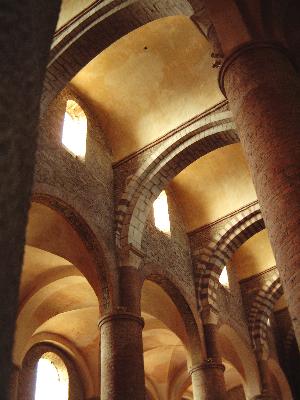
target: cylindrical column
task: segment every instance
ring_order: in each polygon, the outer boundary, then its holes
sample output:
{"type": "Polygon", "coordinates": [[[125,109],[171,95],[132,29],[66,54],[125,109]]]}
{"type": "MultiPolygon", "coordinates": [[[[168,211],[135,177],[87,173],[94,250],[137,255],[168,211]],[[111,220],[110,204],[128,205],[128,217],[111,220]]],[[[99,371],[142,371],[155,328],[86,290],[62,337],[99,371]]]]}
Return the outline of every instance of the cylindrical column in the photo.
{"type": "Polygon", "coordinates": [[[19,380],[20,368],[18,367],[14,364],[12,364],[12,366],[9,383],[9,400],[17,400],[18,398],[18,388],[19,380]]]}
{"type": "Polygon", "coordinates": [[[277,398],[272,386],[272,382],[270,372],[268,365],[268,362],[264,351],[262,350],[257,350],[255,351],[260,380],[261,394],[255,397],[255,400],[276,400],[277,398]]]}
{"type": "Polygon", "coordinates": [[[192,367],[189,371],[192,380],[193,392],[193,396],[194,400],[223,400],[227,398],[226,393],[224,379],[224,372],[225,368],[222,363],[216,363],[212,361],[207,360],[203,364],[192,367]]]}
{"type": "Polygon", "coordinates": [[[213,313],[207,313],[207,310],[202,310],[202,319],[204,320],[203,329],[207,359],[201,364],[191,367],[189,371],[192,379],[194,400],[223,400],[227,398],[224,376],[225,367],[222,363],[222,358],[219,350],[217,336],[217,325],[209,321],[215,318],[208,318],[208,314],[212,317],[213,313]]]}
{"type": "Polygon", "coordinates": [[[8,387],[11,358],[11,352],[14,334],[16,313],[18,305],[18,294],[20,274],[22,265],[26,223],[31,191],[33,176],[40,99],[49,50],[59,11],[60,0],[25,0],[21,1],[1,0],[0,29],[0,46],[1,50],[0,67],[0,133],[0,257],[1,261],[0,274],[0,319],[1,323],[0,336],[0,392],[3,399],[8,399],[8,387]]]}
{"type": "MultiPolygon", "coordinates": [[[[126,265],[119,268],[119,292],[118,305],[115,311],[105,316],[100,320],[99,325],[101,332],[101,400],[145,400],[145,391],[144,368],[142,333],[144,321],[141,317],[141,307],[140,303],[141,295],[142,279],[139,270],[134,266],[128,266],[129,262],[126,265]]],[[[140,259],[136,254],[131,252],[131,261],[134,260],[137,266],[140,259]]]]}
{"type": "Polygon", "coordinates": [[[284,49],[277,44],[261,42],[247,44],[236,50],[228,56],[222,66],[220,73],[220,84],[229,101],[239,135],[251,173],[268,232],[293,323],[298,344],[300,344],[300,196],[300,142],[299,138],[300,126],[300,79],[299,75],[284,49]]]}
{"type": "Polygon", "coordinates": [[[139,316],[129,312],[119,312],[110,314],[105,316],[100,320],[99,325],[101,332],[101,400],[145,400],[144,368],[143,355],[142,330],[144,325],[143,319],[139,316]]]}
{"type": "Polygon", "coordinates": [[[203,325],[203,330],[205,342],[206,347],[207,359],[214,361],[212,362],[221,363],[222,361],[222,357],[221,357],[218,345],[217,334],[217,325],[212,323],[207,323],[203,325]]]}

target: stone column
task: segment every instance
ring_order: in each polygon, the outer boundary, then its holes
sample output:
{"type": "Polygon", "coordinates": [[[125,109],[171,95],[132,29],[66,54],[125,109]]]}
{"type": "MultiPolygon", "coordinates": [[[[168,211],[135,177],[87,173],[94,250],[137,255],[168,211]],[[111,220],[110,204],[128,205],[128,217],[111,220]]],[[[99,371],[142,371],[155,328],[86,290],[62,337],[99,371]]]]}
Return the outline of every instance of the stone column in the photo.
{"type": "Polygon", "coordinates": [[[206,360],[203,364],[197,365],[191,368],[190,368],[189,372],[191,376],[193,389],[193,395],[194,400],[223,400],[227,398],[225,387],[224,376],[224,372],[225,368],[222,363],[218,363],[211,361],[206,360]]]}
{"type": "MultiPolygon", "coordinates": [[[[132,266],[128,266],[128,261],[126,265],[119,268],[119,304],[113,312],[102,317],[99,323],[101,334],[101,400],[145,400],[144,362],[143,357],[143,352],[142,331],[144,322],[141,316],[140,303],[142,280],[136,264],[132,261],[132,266]]],[[[135,253],[130,256],[137,255],[135,253]]]]}
{"type": "Polygon", "coordinates": [[[0,336],[0,392],[3,399],[8,399],[8,387],[11,359],[11,352],[14,334],[16,313],[18,302],[18,292],[20,275],[22,264],[27,218],[33,175],[39,112],[39,104],[50,45],[59,12],[60,0],[25,0],[19,1],[1,0],[0,29],[0,46],[1,50],[0,69],[0,133],[0,257],[1,261],[0,276],[0,319],[1,323],[0,336]]]}
{"type": "Polygon", "coordinates": [[[300,203],[300,142],[299,138],[300,126],[300,77],[288,55],[286,50],[278,44],[267,42],[251,42],[236,49],[225,60],[221,69],[219,78],[220,86],[229,101],[243,149],[248,163],[276,260],[298,343],[300,344],[300,203]]]}
{"type": "Polygon", "coordinates": [[[217,317],[211,311],[204,310],[202,312],[203,328],[207,359],[201,364],[191,367],[189,371],[191,376],[193,387],[194,400],[225,400],[227,397],[224,376],[225,367],[222,363],[222,358],[218,347],[217,334],[217,324],[216,326],[217,317]]]}
{"type": "Polygon", "coordinates": [[[9,385],[9,400],[17,400],[18,398],[18,390],[19,380],[20,368],[14,364],[12,364],[11,372],[10,376],[9,385]]]}
{"type": "Polygon", "coordinates": [[[260,379],[261,394],[255,397],[254,399],[257,400],[276,400],[277,398],[273,390],[272,385],[271,377],[268,365],[267,357],[264,350],[255,350],[255,352],[258,368],[260,379]]]}

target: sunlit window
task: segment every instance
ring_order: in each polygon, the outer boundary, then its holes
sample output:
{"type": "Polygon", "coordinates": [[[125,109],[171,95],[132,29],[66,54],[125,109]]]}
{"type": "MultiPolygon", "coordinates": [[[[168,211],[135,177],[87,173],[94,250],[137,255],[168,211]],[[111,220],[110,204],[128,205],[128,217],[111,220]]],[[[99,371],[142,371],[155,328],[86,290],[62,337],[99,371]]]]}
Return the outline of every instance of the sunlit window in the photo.
{"type": "Polygon", "coordinates": [[[87,122],[87,119],[85,114],[81,107],[73,100],[68,100],[65,113],[62,137],[62,144],[74,155],[84,159],[86,151],[87,122]]]}
{"type": "Polygon", "coordinates": [[[49,352],[46,353],[39,359],[37,367],[37,373],[35,395],[35,400],[68,400],[69,384],[68,373],[64,363],[56,354],[49,352]]]}
{"type": "Polygon", "coordinates": [[[229,283],[227,270],[226,265],[223,269],[219,279],[219,281],[224,287],[229,288],[229,283]]]}
{"type": "Polygon", "coordinates": [[[165,191],[162,191],[158,197],[154,202],[153,204],[154,216],[155,224],[156,228],[163,232],[167,234],[170,234],[170,222],[169,217],[168,204],[167,195],[165,191]]]}

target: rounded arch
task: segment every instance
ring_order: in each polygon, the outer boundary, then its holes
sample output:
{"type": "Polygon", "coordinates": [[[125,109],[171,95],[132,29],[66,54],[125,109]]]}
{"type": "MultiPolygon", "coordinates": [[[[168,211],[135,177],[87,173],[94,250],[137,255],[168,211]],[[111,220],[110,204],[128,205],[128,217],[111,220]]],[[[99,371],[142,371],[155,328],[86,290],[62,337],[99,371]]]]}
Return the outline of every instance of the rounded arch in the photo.
{"type": "Polygon", "coordinates": [[[252,350],[228,324],[222,324],[218,331],[219,341],[221,342],[222,356],[234,366],[243,380],[245,393],[248,398],[252,398],[260,393],[260,384],[256,361],[255,357],[252,350]]]}
{"type": "Polygon", "coordinates": [[[46,333],[38,333],[33,335],[28,343],[26,350],[26,355],[30,350],[30,349],[41,344],[46,345],[51,345],[65,353],[71,360],[76,360],[76,367],[79,374],[82,378],[82,382],[85,394],[88,397],[92,396],[95,391],[94,383],[88,366],[85,359],[82,354],[72,342],[66,338],[60,335],[48,332],[46,333]]]}
{"type": "Polygon", "coordinates": [[[180,337],[188,353],[188,361],[189,367],[200,364],[204,361],[205,355],[202,329],[197,323],[191,306],[175,283],[170,278],[162,273],[162,269],[160,266],[151,264],[146,264],[142,271],[142,276],[143,282],[148,281],[152,282],[159,286],[167,295],[174,304],[177,309],[182,320],[186,335],[185,337],[180,337]]]}
{"type": "Polygon", "coordinates": [[[56,96],[75,75],[83,67],[102,51],[116,41],[130,32],[154,20],[165,17],[176,15],[185,15],[189,17],[199,10],[201,6],[200,2],[193,0],[179,0],[175,2],[164,2],[158,5],[156,0],[124,1],[113,0],[106,2],[96,1],[82,12],[58,30],[55,34],[45,79],[41,108],[43,112],[52,99],[56,96]]]}
{"type": "Polygon", "coordinates": [[[85,396],[82,379],[77,370],[75,360],[73,359],[66,353],[58,347],[49,343],[38,343],[29,349],[23,361],[19,379],[19,387],[18,396],[19,400],[34,400],[35,396],[35,385],[37,374],[37,366],[38,362],[43,355],[47,353],[52,353],[61,360],[67,370],[69,381],[69,387],[68,391],[70,400],[83,400],[85,396]]]}
{"type": "Polygon", "coordinates": [[[100,244],[96,236],[86,222],[75,209],[70,206],[60,199],[44,194],[38,193],[34,193],[32,197],[32,204],[33,216],[27,228],[27,236],[26,240],[28,244],[61,256],[65,258],[76,266],[89,282],[98,297],[99,301],[100,312],[103,313],[111,307],[112,297],[112,289],[107,268],[108,263],[104,248],[100,244]],[[52,236],[53,242],[51,245],[49,237],[52,231],[52,236]]]}
{"type": "Polygon", "coordinates": [[[274,305],[277,300],[283,295],[283,289],[280,281],[279,274],[278,270],[276,268],[273,273],[272,279],[268,280],[258,292],[256,295],[250,310],[249,317],[249,326],[250,334],[254,348],[268,354],[268,344],[267,340],[268,320],[273,310],[274,305]]]}
{"type": "Polygon", "coordinates": [[[120,201],[117,210],[117,218],[116,240],[118,247],[122,249],[131,245],[137,249],[141,249],[141,245],[143,233],[148,215],[153,202],[160,193],[175,176],[189,165],[200,157],[216,149],[239,141],[234,125],[231,119],[231,114],[228,110],[224,112],[217,112],[199,120],[192,120],[178,130],[178,134],[174,135],[167,141],[155,152],[150,157],[138,170],[130,180],[120,201]]]}
{"type": "Polygon", "coordinates": [[[236,215],[226,225],[211,241],[204,249],[194,254],[195,264],[195,278],[197,286],[197,293],[199,305],[202,309],[207,309],[218,312],[217,301],[217,290],[219,286],[219,279],[223,268],[230,259],[235,251],[248,239],[265,228],[263,219],[258,202],[253,202],[247,209],[236,215]]]}
{"type": "Polygon", "coordinates": [[[293,398],[289,384],[285,375],[277,361],[272,358],[268,358],[268,365],[269,369],[276,380],[281,393],[281,399],[284,400],[292,400],[293,398]]]}

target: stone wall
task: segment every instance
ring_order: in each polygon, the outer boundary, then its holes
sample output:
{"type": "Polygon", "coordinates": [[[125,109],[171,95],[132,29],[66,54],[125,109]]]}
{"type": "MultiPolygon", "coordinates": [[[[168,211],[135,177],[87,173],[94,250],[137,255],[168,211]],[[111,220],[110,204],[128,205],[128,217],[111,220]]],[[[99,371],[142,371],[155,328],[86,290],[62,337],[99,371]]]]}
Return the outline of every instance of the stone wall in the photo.
{"type": "Polygon", "coordinates": [[[108,249],[110,254],[114,254],[114,239],[113,178],[111,154],[98,122],[81,100],[70,88],[66,88],[50,105],[40,122],[40,133],[35,173],[34,192],[51,195],[64,201],[71,206],[83,217],[99,239],[101,239],[108,249]],[[62,132],[66,102],[71,99],[76,101],[83,109],[87,117],[88,123],[87,146],[85,161],[79,159],[68,152],[61,142],[62,132]]]}
{"type": "Polygon", "coordinates": [[[156,264],[162,267],[162,275],[169,276],[184,295],[186,299],[189,299],[189,303],[195,306],[196,302],[191,260],[188,239],[185,231],[185,227],[179,212],[178,208],[171,191],[167,190],[171,232],[170,236],[161,232],[155,227],[153,213],[150,211],[142,243],[142,249],[146,255],[145,259],[145,263],[150,264],[156,264]]]}

